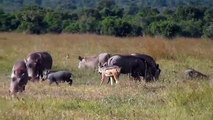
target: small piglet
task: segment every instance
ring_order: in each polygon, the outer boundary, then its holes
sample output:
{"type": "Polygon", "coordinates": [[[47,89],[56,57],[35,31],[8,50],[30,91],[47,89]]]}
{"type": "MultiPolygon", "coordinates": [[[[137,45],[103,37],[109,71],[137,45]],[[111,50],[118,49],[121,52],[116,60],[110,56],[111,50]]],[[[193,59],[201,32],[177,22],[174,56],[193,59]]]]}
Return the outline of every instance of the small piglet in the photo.
{"type": "Polygon", "coordinates": [[[68,71],[47,71],[45,74],[45,79],[48,79],[49,81],[50,86],[54,81],[58,86],[59,81],[60,82],[66,82],[70,85],[72,85],[73,80],[71,79],[72,73],[68,71]]]}

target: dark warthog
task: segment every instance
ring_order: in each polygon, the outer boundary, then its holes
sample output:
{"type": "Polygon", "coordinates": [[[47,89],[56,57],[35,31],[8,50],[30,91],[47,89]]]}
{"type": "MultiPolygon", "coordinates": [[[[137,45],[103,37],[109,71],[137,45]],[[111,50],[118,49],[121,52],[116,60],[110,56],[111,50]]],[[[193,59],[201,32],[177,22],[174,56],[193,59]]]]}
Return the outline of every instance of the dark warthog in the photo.
{"type": "Polygon", "coordinates": [[[185,74],[188,79],[209,79],[209,76],[206,75],[194,69],[190,68],[190,69],[185,70],[185,74]]]}
{"type": "Polygon", "coordinates": [[[102,65],[106,62],[108,62],[106,61],[110,58],[110,54],[106,53],[102,53],[96,56],[87,57],[83,57],[79,56],[79,61],[80,59],[79,63],[78,68],[81,69],[89,68],[94,70],[97,69],[99,63],[100,64],[102,65]]]}
{"type": "Polygon", "coordinates": [[[146,62],[147,61],[144,61],[135,56],[129,55],[117,55],[110,57],[107,64],[108,66],[112,66],[115,65],[120,67],[121,69],[121,73],[126,74],[130,74],[130,76],[131,76],[135,79],[139,79],[140,81],[140,76],[144,77],[146,81],[148,79],[149,73],[149,67],[146,62]]]}
{"type": "Polygon", "coordinates": [[[151,78],[149,79],[154,80],[158,80],[161,70],[159,67],[159,64],[156,63],[154,59],[150,56],[145,54],[133,53],[135,54],[130,54],[137,57],[143,60],[145,60],[150,68],[151,77],[150,75],[151,78]]]}
{"type": "Polygon", "coordinates": [[[27,69],[26,65],[24,61],[20,61],[16,62],[13,66],[11,76],[11,81],[9,91],[12,95],[14,95],[18,92],[21,92],[25,90],[25,87],[28,81],[28,76],[27,69]]]}
{"type": "Polygon", "coordinates": [[[66,82],[70,84],[68,85],[72,85],[73,80],[71,79],[72,75],[72,73],[68,71],[46,71],[44,77],[44,79],[48,79],[49,80],[49,84],[52,84],[54,82],[58,85],[59,82],[66,82]]]}
{"type": "Polygon", "coordinates": [[[26,64],[28,72],[29,77],[33,79],[34,81],[34,79],[38,79],[38,81],[40,76],[42,78],[43,76],[43,72],[44,70],[48,70],[52,68],[52,58],[50,54],[46,52],[35,52],[30,54],[29,54],[27,58],[28,59],[25,59],[26,64]]]}

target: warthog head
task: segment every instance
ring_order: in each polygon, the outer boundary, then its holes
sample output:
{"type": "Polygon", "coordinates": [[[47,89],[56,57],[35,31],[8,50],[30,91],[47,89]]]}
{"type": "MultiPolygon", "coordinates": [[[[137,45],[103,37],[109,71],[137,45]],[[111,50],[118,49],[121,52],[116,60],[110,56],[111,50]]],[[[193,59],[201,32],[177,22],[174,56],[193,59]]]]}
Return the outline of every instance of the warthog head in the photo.
{"type": "Polygon", "coordinates": [[[160,70],[159,65],[158,63],[156,66],[156,69],[154,77],[157,81],[158,80],[161,72],[161,68],[160,70]]]}
{"type": "Polygon", "coordinates": [[[30,59],[25,59],[25,62],[27,67],[27,71],[30,78],[34,78],[38,76],[36,76],[37,74],[36,67],[37,67],[39,63],[38,59],[34,60],[30,59]]]}
{"type": "Polygon", "coordinates": [[[86,60],[82,57],[80,56],[78,57],[79,61],[78,68],[81,69],[87,68],[86,67],[86,60]]]}

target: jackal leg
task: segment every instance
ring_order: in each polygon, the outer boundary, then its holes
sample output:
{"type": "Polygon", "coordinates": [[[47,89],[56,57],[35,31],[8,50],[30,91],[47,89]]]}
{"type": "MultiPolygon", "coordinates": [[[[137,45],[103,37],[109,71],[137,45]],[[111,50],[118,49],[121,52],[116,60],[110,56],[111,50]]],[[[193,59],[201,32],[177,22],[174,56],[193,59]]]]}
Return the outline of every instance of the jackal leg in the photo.
{"type": "Polygon", "coordinates": [[[116,84],[118,84],[119,83],[118,78],[119,78],[119,74],[114,74],[113,76],[116,84]]]}
{"type": "Polygon", "coordinates": [[[106,75],[102,74],[101,82],[100,85],[102,85],[105,78],[105,76],[106,75]]]}
{"type": "Polygon", "coordinates": [[[113,77],[110,77],[111,84],[112,86],[114,81],[113,77]]]}

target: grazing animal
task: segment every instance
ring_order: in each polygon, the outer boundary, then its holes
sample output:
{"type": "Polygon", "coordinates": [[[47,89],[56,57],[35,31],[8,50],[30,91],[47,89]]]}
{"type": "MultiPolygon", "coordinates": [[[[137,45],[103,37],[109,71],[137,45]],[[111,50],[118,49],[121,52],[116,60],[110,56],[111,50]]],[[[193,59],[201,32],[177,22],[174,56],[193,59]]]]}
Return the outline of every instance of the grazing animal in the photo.
{"type": "Polygon", "coordinates": [[[198,71],[191,68],[186,70],[185,69],[185,74],[187,78],[192,79],[206,79],[210,78],[206,75],[198,71]]]}
{"type": "Polygon", "coordinates": [[[85,68],[93,69],[93,70],[97,69],[98,65],[99,64],[103,65],[110,57],[110,54],[106,53],[102,53],[96,56],[84,57],[79,56],[78,60],[79,59],[80,60],[78,66],[79,69],[87,69],[85,68]]]}
{"type": "Polygon", "coordinates": [[[105,80],[106,77],[109,77],[111,82],[111,84],[112,86],[114,81],[115,81],[117,85],[118,81],[118,79],[120,75],[121,69],[120,67],[113,65],[115,66],[101,66],[103,67],[99,66],[98,67],[98,72],[101,73],[101,77],[102,76],[100,85],[102,85],[104,80],[105,80]]]}
{"type": "Polygon", "coordinates": [[[149,71],[148,73],[149,65],[148,67],[146,61],[143,60],[138,58],[138,57],[130,55],[115,55],[113,56],[108,60],[107,64],[108,66],[112,66],[115,65],[120,67],[121,69],[121,73],[126,74],[128,74],[134,78],[134,79],[141,80],[140,77],[141,76],[145,78],[146,81],[147,77],[148,75],[149,77],[149,71]]]}
{"type": "Polygon", "coordinates": [[[27,68],[25,63],[22,59],[22,61],[19,61],[14,64],[12,69],[11,78],[10,86],[9,91],[12,95],[14,95],[18,92],[23,92],[25,89],[25,87],[27,83],[29,78],[28,77],[27,68]]]}
{"type": "Polygon", "coordinates": [[[30,79],[31,77],[34,81],[35,79],[40,80],[38,79],[43,77],[43,72],[44,70],[48,70],[52,68],[52,65],[53,61],[51,55],[47,52],[35,52],[30,54],[29,54],[27,58],[26,60],[25,58],[25,61],[27,68],[30,79]]]}
{"type": "Polygon", "coordinates": [[[158,80],[160,75],[161,69],[159,68],[159,64],[156,63],[154,59],[150,56],[145,54],[133,53],[134,54],[130,54],[137,57],[143,60],[145,60],[150,68],[151,77],[150,75],[151,78],[149,79],[154,80],[158,80]]]}
{"type": "Polygon", "coordinates": [[[70,78],[72,77],[72,73],[68,71],[47,71],[44,75],[44,79],[48,79],[49,81],[50,86],[54,81],[56,84],[57,86],[59,82],[67,82],[71,87],[73,80],[70,78]]]}

